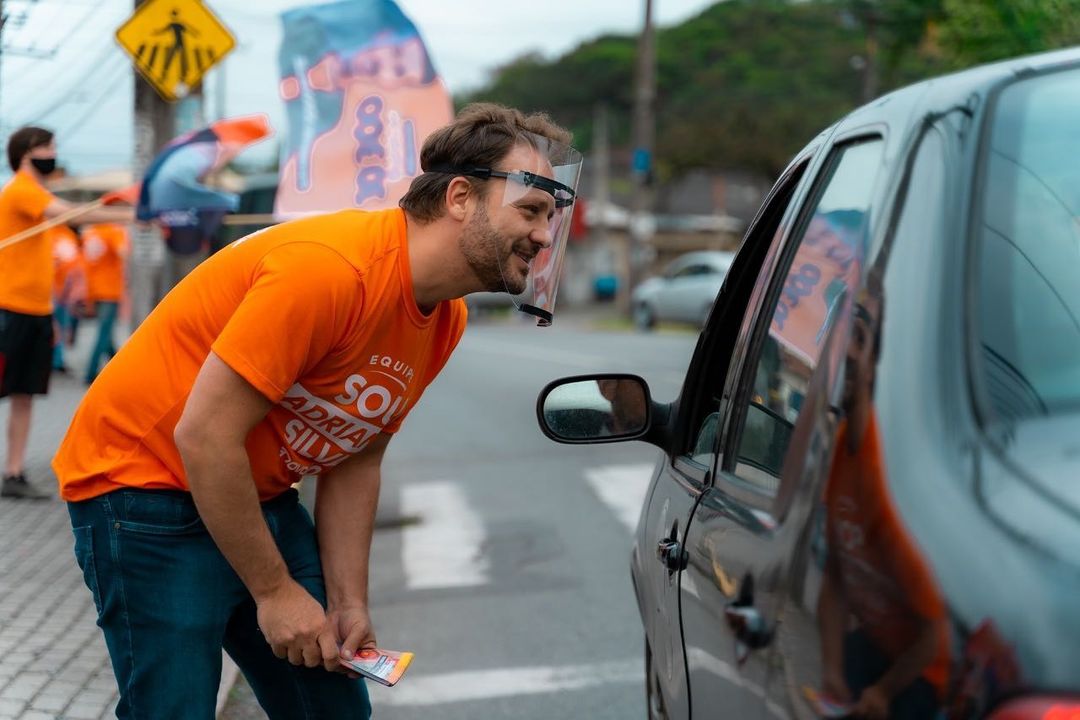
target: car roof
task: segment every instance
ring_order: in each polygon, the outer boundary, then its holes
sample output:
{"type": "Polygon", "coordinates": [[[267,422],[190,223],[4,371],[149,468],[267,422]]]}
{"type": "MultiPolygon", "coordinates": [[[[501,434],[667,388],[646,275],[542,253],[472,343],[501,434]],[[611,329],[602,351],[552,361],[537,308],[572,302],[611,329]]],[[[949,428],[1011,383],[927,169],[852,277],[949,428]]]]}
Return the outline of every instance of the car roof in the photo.
{"type": "Polygon", "coordinates": [[[1003,82],[1053,68],[1080,64],[1080,46],[1067,49],[1020,57],[980,66],[933,78],[896,90],[854,110],[836,123],[825,134],[842,133],[855,128],[875,123],[914,127],[913,116],[922,116],[928,113],[944,111],[963,103],[972,103],[984,100],[988,92],[1003,82]]]}
{"type": "Polygon", "coordinates": [[[689,252],[679,256],[670,262],[669,267],[673,268],[686,266],[700,263],[726,267],[730,266],[735,256],[735,252],[725,251],[706,251],[689,252]]]}

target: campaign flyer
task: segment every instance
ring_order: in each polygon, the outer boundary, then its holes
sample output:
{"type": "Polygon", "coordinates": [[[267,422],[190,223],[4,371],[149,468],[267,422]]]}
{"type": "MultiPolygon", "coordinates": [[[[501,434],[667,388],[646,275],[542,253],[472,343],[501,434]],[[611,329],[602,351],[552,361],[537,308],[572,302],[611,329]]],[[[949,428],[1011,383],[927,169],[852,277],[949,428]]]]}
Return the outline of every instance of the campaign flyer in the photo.
{"type": "Polygon", "coordinates": [[[359,673],[363,676],[387,686],[393,686],[402,676],[412,661],[415,653],[391,651],[374,648],[366,648],[357,652],[353,660],[349,661],[343,661],[343,664],[359,673]]]}

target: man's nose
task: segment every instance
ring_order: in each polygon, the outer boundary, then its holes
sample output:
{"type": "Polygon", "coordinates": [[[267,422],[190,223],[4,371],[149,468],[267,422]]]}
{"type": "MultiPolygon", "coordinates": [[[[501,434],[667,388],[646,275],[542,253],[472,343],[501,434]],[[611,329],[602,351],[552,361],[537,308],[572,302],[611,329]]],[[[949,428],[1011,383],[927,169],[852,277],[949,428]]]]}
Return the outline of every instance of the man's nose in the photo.
{"type": "Polygon", "coordinates": [[[551,246],[553,242],[552,234],[548,226],[546,224],[541,228],[535,229],[530,235],[530,240],[545,249],[551,246]]]}

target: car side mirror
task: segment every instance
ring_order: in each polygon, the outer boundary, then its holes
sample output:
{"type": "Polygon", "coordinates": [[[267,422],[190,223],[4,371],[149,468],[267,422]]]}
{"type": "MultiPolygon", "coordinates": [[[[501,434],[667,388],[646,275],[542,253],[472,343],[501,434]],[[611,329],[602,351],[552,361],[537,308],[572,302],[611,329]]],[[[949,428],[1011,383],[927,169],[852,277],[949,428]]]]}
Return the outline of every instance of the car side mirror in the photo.
{"type": "Polygon", "coordinates": [[[537,407],[538,422],[545,435],[558,442],[573,444],[622,441],[642,438],[650,428],[652,420],[652,404],[647,383],[639,376],[624,374],[606,374],[565,378],[552,382],[539,395],[537,407]]]}

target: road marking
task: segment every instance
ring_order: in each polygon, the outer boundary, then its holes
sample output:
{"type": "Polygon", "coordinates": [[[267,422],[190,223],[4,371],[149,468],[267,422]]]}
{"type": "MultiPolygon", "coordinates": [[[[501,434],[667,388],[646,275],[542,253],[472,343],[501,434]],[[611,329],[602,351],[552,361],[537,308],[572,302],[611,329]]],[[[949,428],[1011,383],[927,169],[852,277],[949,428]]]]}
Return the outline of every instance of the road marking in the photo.
{"type": "Polygon", "coordinates": [[[403,530],[402,545],[402,558],[407,589],[424,589],[483,585],[488,582],[489,561],[481,552],[485,537],[483,520],[470,506],[460,486],[450,482],[439,482],[404,484],[401,493],[401,511],[403,515],[421,517],[421,523],[408,526],[403,530]]]}
{"type": "Polygon", "coordinates": [[[552,693],[584,689],[600,685],[643,682],[643,665],[640,659],[623,661],[612,661],[587,664],[526,667],[488,670],[461,671],[436,675],[405,677],[400,685],[386,691],[368,682],[374,705],[411,706],[434,706],[450,703],[477,701],[516,696],[552,693]]]}
{"type": "Polygon", "coordinates": [[[612,509],[619,521],[633,534],[636,530],[638,520],[651,483],[654,465],[641,463],[637,464],[604,466],[585,470],[585,476],[590,486],[603,503],[612,509]]]}

